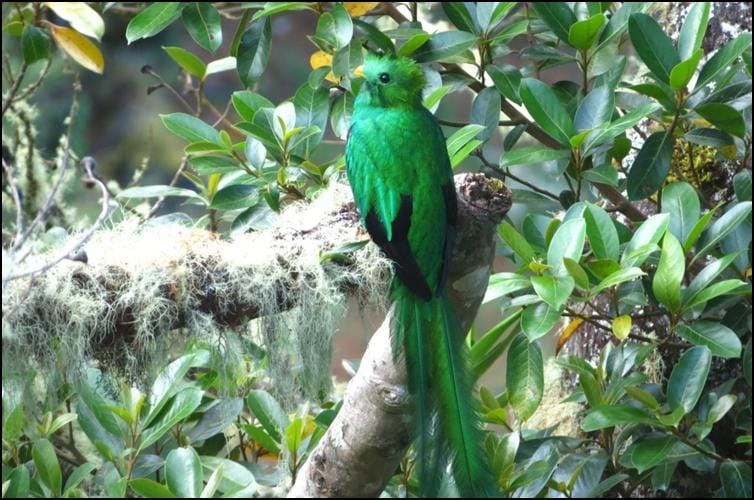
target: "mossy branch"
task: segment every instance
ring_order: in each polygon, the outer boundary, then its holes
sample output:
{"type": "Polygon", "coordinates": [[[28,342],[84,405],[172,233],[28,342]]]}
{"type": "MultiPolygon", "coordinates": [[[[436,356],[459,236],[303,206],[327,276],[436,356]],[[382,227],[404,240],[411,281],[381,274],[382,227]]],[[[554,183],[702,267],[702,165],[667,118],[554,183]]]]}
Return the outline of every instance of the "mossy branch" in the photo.
{"type": "MultiPolygon", "coordinates": [[[[413,406],[408,390],[405,367],[402,361],[394,362],[390,337],[392,310],[370,341],[357,373],[348,385],[341,410],[338,415],[298,473],[288,497],[341,497],[345,498],[378,497],[392,476],[411,441],[413,406]]],[[[465,331],[470,327],[485,293],[495,251],[495,229],[511,206],[511,192],[500,182],[478,174],[455,176],[459,204],[458,235],[451,265],[449,296],[465,331]]]]}

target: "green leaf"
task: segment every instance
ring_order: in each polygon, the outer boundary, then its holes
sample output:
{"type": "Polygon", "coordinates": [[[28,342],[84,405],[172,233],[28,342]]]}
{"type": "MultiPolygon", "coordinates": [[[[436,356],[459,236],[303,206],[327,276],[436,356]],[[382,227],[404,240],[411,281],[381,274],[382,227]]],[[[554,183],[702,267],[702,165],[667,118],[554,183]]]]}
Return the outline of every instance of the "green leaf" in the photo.
{"type": "Polygon", "coordinates": [[[560,277],[546,276],[532,276],[531,281],[534,289],[537,294],[545,302],[557,311],[567,300],[570,296],[574,288],[575,284],[574,279],[569,276],[560,277]]]}
{"type": "Polygon", "coordinates": [[[611,165],[607,164],[602,166],[589,169],[582,172],[582,180],[588,181],[593,183],[604,184],[614,187],[619,187],[618,171],[611,165]]]}
{"type": "Polygon", "coordinates": [[[59,497],[61,493],[62,477],[61,469],[52,444],[46,439],[40,439],[34,443],[32,450],[32,455],[33,461],[40,479],[50,490],[53,497],[59,497]]]}
{"type": "Polygon", "coordinates": [[[684,292],[684,304],[689,302],[704,289],[708,287],[716,277],[726,269],[736,258],[741,252],[728,254],[720,259],[710,262],[697,274],[684,292]]]}
{"type": "Polygon", "coordinates": [[[26,422],[26,418],[24,412],[24,407],[23,402],[19,402],[13,409],[8,412],[3,414],[4,419],[2,433],[3,438],[7,443],[15,444],[22,435],[26,422]]]}
{"type": "Polygon", "coordinates": [[[614,38],[624,33],[627,27],[631,15],[637,12],[645,12],[650,8],[652,4],[647,2],[624,2],[611,17],[606,27],[603,31],[600,40],[600,42],[595,51],[599,52],[608,46],[614,38]]]}
{"type": "Polygon", "coordinates": [[[645,142],[636,157],[629,172],[627,182],[627,188],[629,200],[634,201],[650,197],[659,189],[666,177],[670,167],[673,149],[673,137],[666,132],[654,132],[645,142]]]}
{"type": "Polygon", "coordinates": [[[39,60],[48,58],[48,41],[41,29],[29,25],[23,27],[23,31],[21,37],[21,47],[25,63],[31,64],[39,60]]]}
{"type": "Polygon", "coordinates": [[[445,14],[458,29],[472,33],[476,33],[476,26],[467,8],[463,2],[441,2],[440,4],[445,14]]]}
{"type": "Polygon", "coordinates": [[[531,284],[529,278],[513,273],[497,273],[490,276],[489,282],[483,302],[487,303],[506,295],[509,295],[515,292],[529,288],[531,284]]]}
{"type": "Polygon", "coordinates": [[[646,14],[638,13],[631,15],[629,22],[629,32],[631,40],[640,58],[660,81],[669,84],[671,71],[680,61],[672,42],[659,25],[653,18],[646,14]]]}
{"type": "Polygon", "coordinates": [[[678,44],[678,52],[681,59],[686,60],[690,58],[700,48],[707,28],[711,4],[710,2],[699,2],[693,4],[685,18],[679,35],[678,44]]]}
{"type": "Polygon", "coordinates": [[[342,48],[349,44],[353,35],[353,23],[348,12],[342,4],[336,3],[331,11],[322,13],[318,21],[316,31],[316,36],[324,40],[337,50],[342,48]]]}
{"type": "Polygon", "coordinates": [[[70,475],[66,481],[63,492],[63,497],[72,497],[73,490],[84,480],[85,480],[96,467],[96,463],[88,462],[77,467],[70,475]]]}
{"type": "Polygon", "coordinates": [[[499,226],[498,231],[500,236],[522,260],[524,263],[528,263],[535,257],[535,253],[533,249],[526,239],[510,224],[508,222],[504,222],[499,226]]]}
{"type": "Polygon", "coordinates": [[[575,116],[575,126],[577,130],[582,131],[601,128],[609,123],[613,113],[614,103],[614,92],[608,87],[604,85],[591,90],[580,104],[575,116]]]}
{"type": "Polygon", "coordinates": [[[509,348],[507,357],[506,382],[510,403],[520,420],[525,421],[534,413],[540,402],[543,394],[544,380],[542,355],[538,342],[531,342],[523,334],[517,334],[509,348]]]}
{"type": "Polygon", "coordinates": [[[201,492],[203,484],[203,480],[201,464],[197,452],[191,447],[179,447],[171,451],[167,456],[165,463],[165,477],[168,488],[178,497],[187,498],[197,498],[201,492]]]}
{"type": "Polygon", "coordinates": [[[523,311],[519,310],[504,319],[485,333],[476,341],[473,344],[469,350],[469,365],[473,368],[478,367],[486,358],[496,345],[507,344],[511,340],[516,329],[511,330],[511,332],[502,342],[498,343],[501,337],[515,324],[519,322],[522,312],[523,311]]]}
{"type": "Polygon", "coordinates": [[[690,309],[696,306],[707,302],[719,296],[724,295],[746,285],[746,283],[737,279],[730,279],[719,282],[713,284],[690,297],[684,305],[684,309],[690,309]]]}
{"type": "Polygon", "coordinates": [[[526,108],[539,126],[543,128],[548,134],[570,149],[570,137],[576,135],[577,131],[569,115],[550,86],[538,80],[526,78],[521,81],[520,90],[520,96],[526,108]]]}
{"type": "Polygon", "coordinates": [[[589,280],[588,276],[586,272],[578,262],[574,260],[567,257],[563,257],[564,264],[568,271],[570,275],[574,280],[576,285],[580,288],[585,290],[589,288],[589,280]]]}
{"type": "Polygon", "coordinates": [[[581,422],[582,431],[589,432],[619,425],[638,424],[656,425],[658,420],[643,410],[634,406],[626,404],[617,404],[615,405],[599,405],[588,412],[581,422]]]}
{"type": "Polygon", "coordinates": [[[725,358],[736,358],[740,356],[742,347],[740,340],[736,334],[727,327],[720,323],[705,321],[698,321],[690,325],[679,325],[676,332],[679,336],[696,345],[708,347],[713,355],[725,358]]]}
{"type": "Polygon", "coordinates": [[[733,181],[735,194],[738,201],[752,201],[752,179],[751,172],[747,170],[743,170],[735,175],[733,181]]]}
{"type": "Polygon", "coordinates": [[[135,41],[144,38],[148,38],[157,34],[175,21],[180,15],[185,4],[178,2],[155,2],[135,16],[129,23],[126,30],[126,38],[129,45],[135,41]]]}
{"type": "Polygon", "coordinates": [[[336,136],[343,140],[347,138],[351,117],[353,111],[354,97],[352,93],[344,92],[333,101],[330,117],[330,121],[333,132],[336,136]]]}
{"type": "Polygon", "coordinates": [[[652,113],[661,108],[660,104],[654,102],[644,104],[626,114],[612,122],[606,127],[595,131],[589,138],[586,143],[585,150],[585,154],[589,152],[593,148],[605,142],[618,136],[652,113]]]}
{"type": "Polygon", "coordinates": [[[500,93],[508,99],[518,104],[522,104],[519,91],[521,80],[521,74],[518,68],[508,65],[491,65],[487,67],[487,71],[495,86],[500,93]]]}
{"type": "Polygon", "coordinates": [[[278,402],[267,392],[263,390],[252,390],[246,401],[248,406],[265,430],[276,442],[281,443],[283,434],[289,425],[289,420],[287,415],[278,402]]]}
{"type": "Polygon", "coordinates": [[[453,90],[453,85],[444,85],[435,89],[430,93],[426,97],[423,102],[424,107],[425,107],[433,113],[437,110],[441,101],[447,94],[453,90]]]}
{"type": "Polygon", "coordinates": [[[752,40],[752,34],[749,32],[743,32],[716,52],[704,65],[697,80],[695,89],[700,89],[714,79],[720,72],[729,67],[732,62],[742,54],[745,50],[751,46],[752,40]]]}
{"type": "MultiPolygon", "coordinates": [[[[262,169],[265,163],[267,152],[266,148],[260,141],[249,135],[246,139],[244,149],[244,156],[251,167],[257,169],[262,169]]],[[[198,169],[195,164],[194,167],[198,169]]],[[[237,167],[233,166],[237,169],[237,167]]]]}
{"type": "Polygon", "coordinates": [[[684,60],[672,68],[670,75],[670,86],[675,90],[679,91],[684,89],[693,76],[704,53],[702,49],[699,49],[691,55],[688,59],[684,60]]]}
{"type": "MultiPolygon", "coordinates": [[[[188,417],[200,406],[203,392],[195,387],[189,386],[177,394],[170,400],[171,402],[166,411],[162,412],[159,419],[153,422],[153,424],[144,430],[138,443],[138,450],[144,450],[162,438],[173,427],[188,417]]],[[[153,410],[149,414],[155,414],[153,410]]],[[[168,399],[167,397],[160,400],[168,399]]]]}
{"type": "Polygon", "coordinates": [[[548,334],[555,326],[561,317],[559,310],[549,306],[547,303],[542,302],[537,304],[526,307],[522,313],[521,322],[521,327],[523,332],[532,343],[538,338],[548,334]]]}
{"type": "Polygon", "coordinates": [[[685,256],[681,245],[672,233],[666,232],[664,238],[660,260],[653,281],[653,292],[658,301],[665,306],[672,312],[678,312],[681,306],[681,284],[685,270],[685,256]]]}
{"type": "Polygon", "coordinates": [[[560,225],[553,236],[548,247],[547,262],[551,267],[552,275],[559,276],[567,275],[568,273],[563,262],[563,258],[567,257],[575,261],[579,261],[582,255],[584,243],[586,235],[586,225],[583,218],[569,220],[560,225]]]}
{"type": "Polygon", "coordinates": [[[584,218],[586,225],[586,230],[593,253],[599,259],[607,259],[618,260],[620,244],[617,231],[612,219],[602,208],[592,204],[587,204],[584,214],[584,218]]]}
{"type": "Polygon", "coordinates": [[[593,46],[600,34],[605,21],[605,17],[601,12],[585,20],[576,22],[570,26],[568,34],[568,43],[573,47],[579,50],[585,51],[593,46]]]}
{"type": "Polygon", "coordinates": [[[667,394],[668,403],[671,409],[682,407],[686,413],[692,412],[703,390],[711,364],[711,350],[704,346],[696,346],[683,353],[673,369],[668,381],[667,394]]]}
{"type": "Polygon", "coordinates": [[[268,16],[263,18],[253,21],[241,38],[236,55],[237,61],[237,71],[242,82],[247,88],[255,84],[262,76],[268,63],[271,45],[271,24],[268,16]]]}
{"type": "Polygon", "coordinates": [[[257,187],[253,185],[241,184],[234,184],[220,188],[213,197],[209,208],[226,211],[232,210],[245,209],[256,205],[260,201],[260,196],[257,187]]]}
{"type": "Polygon", "coordinates": [[[541,163],[557,160],[564,160],[570,158],[572,151],[565,149],[552,149],[540,146],[532,146],[515,149],[508,151],[504,151],[500,159],[500,167],[505,168],[518,165],[541,163]]]}
{"type": "Polygon", "coordinates": [[[636,279],[646,274],[639,267],[630,267],[621,269],[610,274],[606,277],[595,287],[591,290],[591,295],[595,296],[605,289],[622,283],[636,279]]]}
{"type": "Polygon", "coordinates": [[[692,262],[698,257],[706,255],[716,244],[735,229],[751,215],[752,207],[752,201],[738,203],[735,205],[716,221],[712,225],[706,233],[702,243],[702,248],[696,253],[692,262]]]}
{"type": "Polygon", "coordinates": [[[701,217],[694,225],[684,244],[684,251],[688,253],[696,243],[711,220],[717,210],[721,204],[717,205],[719,206],[714,207],[701,217]]]}
{"type": "Polygon", "coordinates": [[[158,375],[151,387],[149,399],[150,411],[143,425],[146,427],[156,418],[172,396],[176,394],[180,386],[181,381],[191,367],[201,366],[207,362],[209,354],[207,351],[199,350],[180,357],[164,368],[158,375]]]}
{"type": "Polygon", "coordinates": [[[727,104],[719,103],[707,103],[696,107],[694,111],[706,119],[717,128],[729,134],[742,138],[746,132],[746,128],[742,113],[727,104]]]}
{"type": "Polygon", "coordinates": [[[232,94],[232,103],[238,114],[244,121],[252,121],[255,113],[262,108],[274,108],[274,104],[265,97],[253,92],[246,90],[242,91],[237,91],[232,94]]]}
{"type": "Polygon", "coordinates": [[[313,90],[309,85],[303,84],[296,93],[293,100],[296,111],[296,127],[306,128],[312,126],[318,127],[319,131],[304,140],[300,147],[296,148],[297,152],[304,158],[309,158],[315,148],[319,145],[327,125],[329,110],[329,90],[323,86],[313,90]]]}
{"type": "Polygon", "coordinates": [[[174,61],[182,67],[185,71],[201,80],[203,79],[206,73],[206,65],[200,58],[188,51],[180,47],[162,47],[174,61]]]}
{"type": "Polygon", "coordinates": [[[414,52],[413,58],[420,62],[427,62],[447,60],[465,51],[470,48],[476,43],[477,39],[473,34],[462,31],[451,31],[449,32],[442,32],[434,34],[431,39],[414,52]]]}
{"type": "Polygon", "coordinates": [[[446,141],[446,145],[449,157],[452,158],[465,146],[477,136],[485,127],[478,124],[469,124],[453,133],[446,141]]]}
{"type": "Polygon", "coordinates": [[[194,2],[189,4],[182,10],[182,16],[183,22],[189,34],[196,43],[204,49],[213,53],[219,48],[222,43],[221,17],[218,11],[211,3],[203,2],[194,2]]]}
{"type": "Polygon", "coordinates": [[[487,87],[481,90],[477,95],[472,103],[471,116],[470,122],[480,124],[484,126],[484,130],[477,135],[477,138],[482,141],[486,141],[490,139],[495,131],[498,130],[498,124],[500,116],[501,96],[499,92],[494,88],[487,87]]]}
{"type": "Polygon", "coordinates": [[[151,479],[143,478],[138,478],[130,481],[129,486],[139,495],[146,498],[176,498],[176,495],[172,492],[166,486],[151,479]]]}
{"type": "Polygon", "coordinates": [[[217,144],[224,147],[224,145],[217,130],[200,119],[191,115],[184,113],[173,113],[169,114],[161,114],[159,115],[165,126],[173,133],[191,142],[209,142],[217,144]]]}
{"type": "Polygon", "coordinates": [[[535,2],[530,5],[533,9],[560,40],[568,43],[569,39],[569,32],[573,24],[577,22],[576,16],[566,2],[535,2]]]}
{"type": "Polygon", "coordinates": [[[697,194],[692,186],[684,182],[675,182],[664,187],[662,194],[662,211],[670,216],[669,220],[668,231],[674,235],[680,242],[685,242],[693,227],[697,222],[700,216],[700,202],[697,194]]]}
{"type": "Polygon", "coordinates": [[[620,460],[621,465],[638,469],[639,475],[659,464],[665,459],[672,448],[679,441],[675,436],[667,435],[650,435],[631,446],[620,460]]]}
{"type": "Polygon", "coordinates": [[[722,487],[722,495],[726,498],[752,498],[752,473],[750,464],[740,461],[726,460],[720,467],[719,475],[722,487]]]}
{"type": "Polygon", "coordinates": [[[412,54],[431,39],[431,35],[427,33],[420,33],[413,36],[404,43],[399,49],[397,55],[400,57],[406,57],[412,54]]]}
{"type": "Polygon", "coordinates": [[[684,140],[695,144],[720,148],[733,145],[734,143],[733,137],[726,133],[720,130],[712,128],[696,128],[683,135],[684,140]]]}
{"type": "Polygon", "coordinates": [[[201,456],[200,459],[205,473],[213,472],[222,466],[223,473],[218,490],[226,493],[226,496],[233,496],[241,492],[243,496],[249,498],[254,496],[258,486],[253,474],[250,470],[240,463],[230,460],[222,458],[210,456],[201,456]]]}
{"type": "Polygon", "coordinates": [[[263,9],[257,11],[251,20],[255,21],[261,18],[271,16],[278,13],[290,11],[303,10],[314,10],[313,7],[317,2],[266,2],[263,9]]]}
{"type": "Polygon", "coordinates": [[[45,2],[45,5],[55,12],[55,14],[69,23],[73,29],[84,35],[100,40],[104,33],[105,29],[104,22],[99,14],[85,2],[45,2]]]}

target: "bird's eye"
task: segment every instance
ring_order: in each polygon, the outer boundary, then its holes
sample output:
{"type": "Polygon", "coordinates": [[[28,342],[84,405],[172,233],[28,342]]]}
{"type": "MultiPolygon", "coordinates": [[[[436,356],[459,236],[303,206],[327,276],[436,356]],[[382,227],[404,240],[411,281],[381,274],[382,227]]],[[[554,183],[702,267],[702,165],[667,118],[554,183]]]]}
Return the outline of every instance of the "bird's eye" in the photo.
{"type": "Polygon", "coordinates": [[[390,82],[390,78],[389,74],[385,73],[381,73],[383,74],[380,74],[379,79],[381,82],[386,84],[390,82]]]}

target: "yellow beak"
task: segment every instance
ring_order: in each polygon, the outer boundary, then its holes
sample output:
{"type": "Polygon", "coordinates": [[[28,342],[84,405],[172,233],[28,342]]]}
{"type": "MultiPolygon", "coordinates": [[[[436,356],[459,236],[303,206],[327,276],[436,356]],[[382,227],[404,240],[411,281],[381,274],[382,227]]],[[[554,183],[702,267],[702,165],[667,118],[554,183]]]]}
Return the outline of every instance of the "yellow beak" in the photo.
{"type": "Polygon", "coordinates": [[[353,74],[358,77],[363,78],[364,78],[363,65],[361,65],[354,70],[353,74]]]}

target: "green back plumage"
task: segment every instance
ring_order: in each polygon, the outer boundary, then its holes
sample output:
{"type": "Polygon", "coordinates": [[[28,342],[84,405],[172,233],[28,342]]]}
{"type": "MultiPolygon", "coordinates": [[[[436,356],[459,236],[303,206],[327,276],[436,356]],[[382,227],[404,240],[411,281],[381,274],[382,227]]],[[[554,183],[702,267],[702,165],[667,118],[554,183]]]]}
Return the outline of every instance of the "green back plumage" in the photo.
{"type": "Polygon", "coordinates": [[[346,151],[347,173],[362,220],[372,238],[395,263],[396,276],[393,283],[392,299],[397,303],[393,329],[395,357],[402,352],[406,359],[410,390],[417,400],[417,464],[421,493],[429,497],[436,492],[443,463],[450,459],[459,492],[464,496],[489,496],[495,489],[481,452],[482,435],[475,406],[460,328],[454,319],[444,288],[449,254],[453,242],[456,209],[453,177],[442,131],[433,115],[421,104],[425,79],[421,68],[410,59],[370,57],[363,68],[364,82],[355,103],[346,151]]]}

